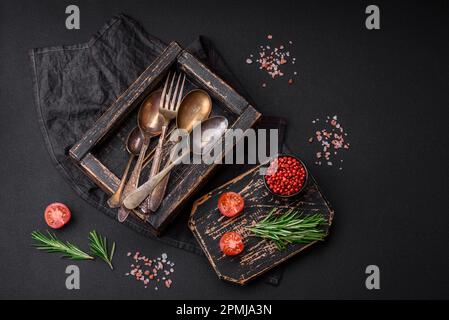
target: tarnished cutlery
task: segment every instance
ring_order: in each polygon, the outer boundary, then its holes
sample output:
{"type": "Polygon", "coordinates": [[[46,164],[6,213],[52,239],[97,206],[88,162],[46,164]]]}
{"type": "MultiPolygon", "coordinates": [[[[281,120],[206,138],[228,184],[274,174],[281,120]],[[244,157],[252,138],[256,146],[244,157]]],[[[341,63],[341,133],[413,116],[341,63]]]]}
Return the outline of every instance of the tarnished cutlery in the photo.
{"type": "Polygon", "coordinates": [[[192,152],[198,155],[204,155],[210,152],[225,133],[227,129],[228,125],[227,119],[221,116],[213,117],[206,120],[201,123],[201,129],[199,134],[200,139],[195,139],[198,135],[194,134],[195,129],[190,133],[188,141],[190,141],[188,150],[183,150],[183,153],[177,159],[171,159],[170,164],[160,172],[134,191],[127,195],[123,202],[124,206],[129,209],[134,209],[145,200],[148,195],[152,193],[155,188],[162,180],[173,168],[176,165],[180,164],[192,152]]]}
{"type": "Polygon", "coordinates": [[[130,168],[134,157],[139,155],[142,145],[143,141],[143,137],[138,127],[135,127],[129,134],[126,141],[126,149],[130,156],[124,172],[119,186],[115,193],[111,196],[107,202],[110,208],[116,208],[120,207],[120,201],[122,197],[123,190],[125,186],[130,168]]]}
{"type": "MultiPolygon", "coordinates": [[[[203,121],[209,117],[212,109],[212,99],[206,91],[200,89],[196,89],[189,92],[182,100],[176,118],[176,129],[171,133],[176,133],[176,131],[183,130],[188,133],[192,130],[193,126],[203,121]]],[[[157,211],[164,197],[167,185],[170,177],[170,172],[164,178],[156,187],[149,198],[149,209],[153,212],[157,211]]]]}
{"type": "MultiPolygon", "coordinates": [[[[181,103],[185,81],[185,74],[176,75],[176,71],[171,79],[171,72],[166,79],[159,103],[159,113],[162,115],[163,121],[161,132],[154,156],[149,178],[159,171],[162,158],[162,152],[168,127],[171,120],[175,119],[177,115],[179,107],[181,103]],[[176,80],[176,88],[174,86],[176,80]],[[169,81],[170,85],[168,87],[169,81]]],[[[150,204],[152,195],[149,195],[142,207],[146,214],[150,212],[150,204]]]]}
{"type": "MultiPolygon", "coordinates": [[[[143,136],[143,142],[138,159],[131,176],[123,192],[123,199],[130,193],[136,190],[138,186],[140,174],[142,169],[142,166],[151,138],[160,134],[165,121],[163,117],[159,112],[159,103],[161,96],[161,91],[159,90],[150,94],[139,109],[138,118],[138,126],[143,136]]],[[[118,215],[118,220],[123,223],[129,215],[130,211],[128,210],[122,205],[119,210],[118,215]]]]}

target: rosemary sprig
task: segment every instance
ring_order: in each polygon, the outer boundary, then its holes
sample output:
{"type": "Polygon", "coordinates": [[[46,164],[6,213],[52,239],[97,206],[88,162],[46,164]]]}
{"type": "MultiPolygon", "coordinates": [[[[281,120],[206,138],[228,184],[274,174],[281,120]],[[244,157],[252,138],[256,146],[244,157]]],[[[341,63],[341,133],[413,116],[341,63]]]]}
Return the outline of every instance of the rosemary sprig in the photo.
{"type": "Polygon", "coordinates": [[[93,257],[79,249],[79,248],[69,242],[65,242],[65,243],[60,240],[53,234],[47,231],[48,236],[38,231],[33,231],[31,234],[32,238],[40,244],[36,244],[36,248],[47,252],[52,253],[58,252],[59,253],[63,253],[63,256],[72,260],[90,260],[94,259],[93,257]]]}
{"type": "Polygon", "coordinates": [[[311,243],[309,242],[324,240],[326,234],[319,227],[327,222],[321,214],[304,215],[293,210],[293,209],[281,215],[274,215],[275,208],[264,219],[255,225],[247,229],[255,235],[272,241],[275,243],[279,250],[285,249],[288,244],[293,243],[311,243]]]}
{"type": "Polygon", "coordinates": [[[112,247],[110,253],[108,253],[108,250],[107,241],[106,237],[101,237],[95,230],[90,232],[89,236],[90,244],[90,249],[93,255],[98,257],[107,263],[112,270],[113,268],[112,261],[115,251],[115,241],[112,245],[112,247]]]}

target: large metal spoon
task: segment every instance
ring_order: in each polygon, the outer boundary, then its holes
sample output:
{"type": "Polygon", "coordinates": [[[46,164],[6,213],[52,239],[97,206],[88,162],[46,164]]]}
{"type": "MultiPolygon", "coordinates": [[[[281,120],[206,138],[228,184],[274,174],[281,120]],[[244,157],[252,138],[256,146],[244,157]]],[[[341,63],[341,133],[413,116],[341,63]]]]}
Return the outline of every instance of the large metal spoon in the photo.
{"type": "MultiPolygon", "coordinates": [[[[212,107],[212,100],[208,93],[201,89],[197,89],[189,92],[182,100],[177,115],[176,122],[177,130],[184,130],[189,133],[193,130],[193,126],[207,119],[211,113],[212,107]]],[[[148,207],[152,213],[153,212],[157,211],[165,195],[167,185],[170,177],[170,173],[168,173],[156,187],[148,198],[148,207]]]]}
{"type": "Polygon", "coordinates": [[[128,162],[126,166],[119,186],[115,193],[111,196],[107,202],[110,208],[116,208],[120,207],[120,203],[122,196],[123,191],[128,175],[134,157],[139,155],[142,145],[143,141],[143,137],[138,127],[135,127],[129,134],[127,138],[126,145],[126,149],[130,156],[128,162]]]}
{"type": "Polygon", "coordinates": [[[191,152],[198,155],[205,155],[211,151],[219,139],[223,136],[226,131],[228,126],[228,122],[226,118],[219,116],[213,117],[206,120],[201,123],[200,140],[194,129],[189,136],[189,150],[185,150],[178,158],[172,160],[169,165],[148,181],[131,193],[125,198],[123,203],[126,208],[133,209],[137,207],[155,188],[161,181],[173,168],[175,166],[181,163],[191,152]]]}
{"type": "MultiPolygon", "coordinates": [[[[150,94],[139,109],[138,118],[138,126],[143,136],[143,142],[138,159],[128,183],[125,188],[123,198],[137,189],[142,168],[142,166],[151,138],[160,134],[164,123],[164,119],[159,112],[159,101],[161,97],[161,91],[159,90],[150,94]]],[[[119,210],[118,215],[118,219],[120,222],[124,222],[131,212],[122,205],[119,210]]]]}

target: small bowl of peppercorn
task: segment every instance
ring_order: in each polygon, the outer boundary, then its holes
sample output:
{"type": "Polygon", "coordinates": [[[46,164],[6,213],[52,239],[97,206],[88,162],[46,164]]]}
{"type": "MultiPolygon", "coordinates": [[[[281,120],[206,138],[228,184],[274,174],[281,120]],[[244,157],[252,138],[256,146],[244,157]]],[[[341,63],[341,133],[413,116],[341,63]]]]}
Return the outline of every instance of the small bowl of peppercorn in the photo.
{"type": "Polygon", "coordinates": [[[304,190],[308,180],[308,172],[303,162],[295,156],[281,154],[277,156],[270,161],[264,177],[263,177],[265,185],[269,192],[276,196],[284,198],[289,198],[297,196],[304,190]]]}

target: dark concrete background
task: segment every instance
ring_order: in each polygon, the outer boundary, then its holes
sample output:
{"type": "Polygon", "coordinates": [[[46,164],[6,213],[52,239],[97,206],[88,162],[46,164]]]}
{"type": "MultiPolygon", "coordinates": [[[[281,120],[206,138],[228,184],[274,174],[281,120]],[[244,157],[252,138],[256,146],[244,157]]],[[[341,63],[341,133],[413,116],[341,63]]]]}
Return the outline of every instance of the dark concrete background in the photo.
{"type": "Polygon", "coordinates": [[[275,1],[265,4],[260,1],[64,1],[16,1],[0,2],[0,135],[2,139],[0,177],[0,298],[180,298],[230,298],[279,299],[362,298],[375,299],[406,298],[449,298],[448,217],[448,173],[447,159],[448,47],[447,2],[375,1],[381,10],[381,31],[367,31],[364,26],[366,1],[275,1]],[[258,280],[244,289],[219,281],[204,258],[144,238],[98,212],[76,196],[52,165],[44,145],[36,118],[28,48],[85,42],[112,16],[121,12],[126,13],[142,23],[146,30],[166,41],[175,40],[188,45],[199,33],[211,38],[264,114],[289,118],[288,143],[308,164],[336,211],[335,223],[329,240],[288,262],[281,286],[273,287],[258,280]],[[65,267],[72,262],[32,249],[29,233],[36,229],[46,229],[42,214],[46,204],[61,200],[70,206],[74,215],[73,222],[59,235],[86,248],[88,232],[94,228],[117,241],[116,270],[110,273],[101,262],[78,262],[81,272],[81,291],[65,290],[65,267]],[[268,81],[269,88],[260,88],[265,75],[245,64],[246,57],[264,43],[268,32],[281,41],[293,40],[300,76],[293,87],[282,81],[268,81]],[[345,155],[344,171],[313,165],[314,153],[306,140],[314,131],[311,119],[337,113],[350,136],[351,150],[345,155]],[[129,264],[126,252],[137,249],[151,257],[166,252],[176,264],[173,289],[155,292],[123,276],[129,264]],[[365,267],[370,264],[379,265],[381,272],[381,290],[369,291],[364,287],[365,267]],[[81,31],[65,30],[65,7],[75,3],[81,8],[81,31]]]}

